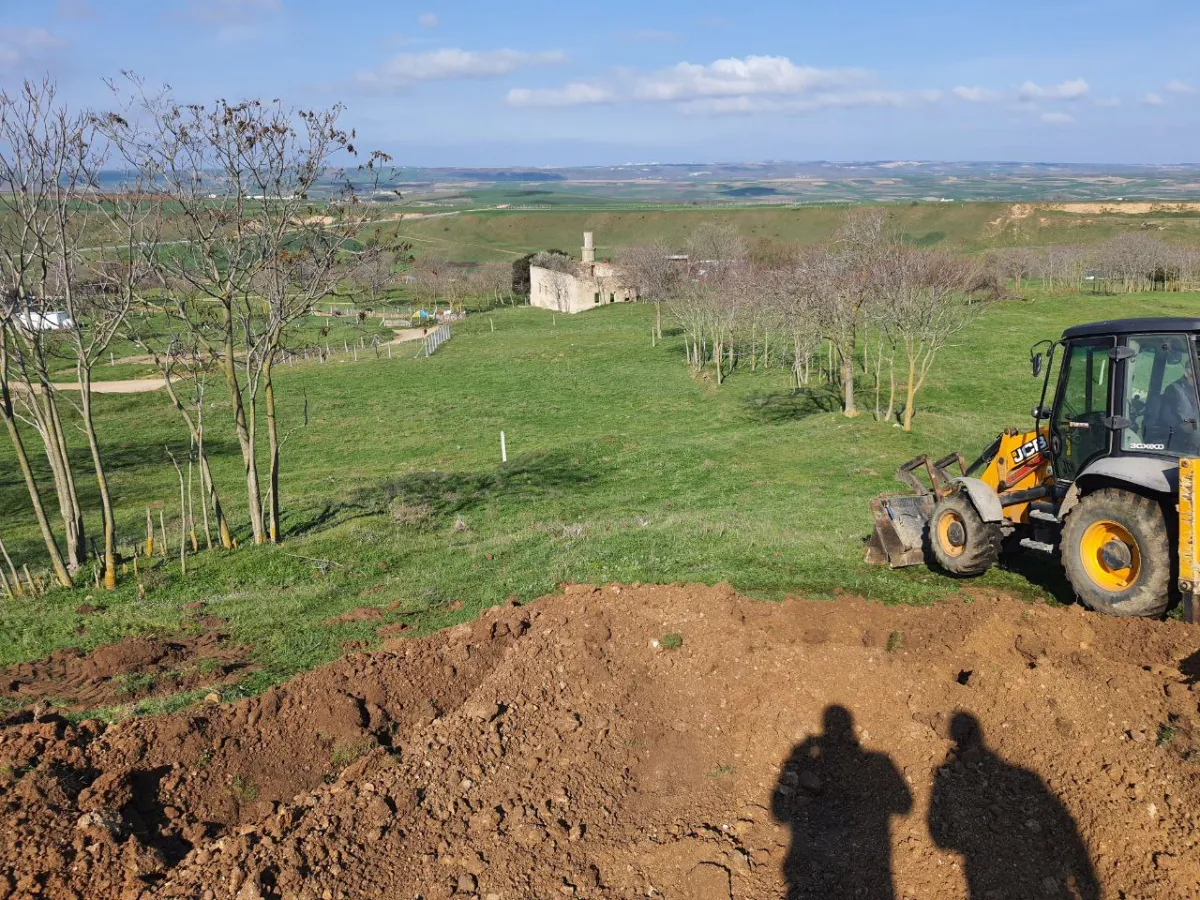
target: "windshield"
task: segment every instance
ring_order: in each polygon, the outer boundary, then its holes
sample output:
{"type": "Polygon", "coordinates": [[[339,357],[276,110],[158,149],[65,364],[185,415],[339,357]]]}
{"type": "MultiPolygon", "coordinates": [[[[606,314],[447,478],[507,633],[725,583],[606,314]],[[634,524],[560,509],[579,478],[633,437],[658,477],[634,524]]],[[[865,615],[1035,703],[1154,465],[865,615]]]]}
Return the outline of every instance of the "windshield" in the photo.
{"type": "Polygon", "coordinates": [[[1126,344],[1136,354],[1126,362],[1124,416],[1132,423],[1122,432],[1122,448],[1131,451],[1163,452],[1176,456],[1192,456],[1200,453],[1200,422],[1192,345],[1188,336],[1180,334],[1129,336],[1126,344]]]}

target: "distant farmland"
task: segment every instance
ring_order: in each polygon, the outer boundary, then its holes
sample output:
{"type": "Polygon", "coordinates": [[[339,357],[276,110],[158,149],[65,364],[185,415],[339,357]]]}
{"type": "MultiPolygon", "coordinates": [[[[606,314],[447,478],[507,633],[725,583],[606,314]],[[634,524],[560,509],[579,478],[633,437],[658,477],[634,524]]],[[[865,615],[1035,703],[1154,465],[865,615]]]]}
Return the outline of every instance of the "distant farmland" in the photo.
{"type": "MultiPolygon", "coordinates": [[[[473,261],[508,259],[541,248],[573,249],[586,229],[595,232],[600,255],[617,255],[622,247],[660,237],[678,246],[698,223],[712,221],[734,224],[749,240],[813,244],[829,239],[844,217],[847,203],[802,207],[770,206],[705,207],[665,206],[620,209],[597,204],[581,208],[550,205],[541,194],[523,198],[545,208],[531,209],[487,209],[405,221],[391,227],[414,243],[415,253],[434,248],[452,258],[473,261]]],[[[1009,246],[1090,243],[1129,231],[1148,231],[1169,242],[1195,241],[1200,235],[1200,209],[1192,205],[1105,204],[1092,210],[1091,205],[1062,208],[1059,204],[967,203],[908,203],[888,204],[895,225],[912,243],[970,252],[1009,246]]]]}

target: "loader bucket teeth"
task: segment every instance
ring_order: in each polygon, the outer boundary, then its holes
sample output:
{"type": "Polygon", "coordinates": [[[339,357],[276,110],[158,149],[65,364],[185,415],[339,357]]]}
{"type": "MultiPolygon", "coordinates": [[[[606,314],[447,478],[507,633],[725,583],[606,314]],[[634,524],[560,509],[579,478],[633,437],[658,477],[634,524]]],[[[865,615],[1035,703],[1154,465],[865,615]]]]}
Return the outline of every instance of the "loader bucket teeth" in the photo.
{"type": "Polygon", "coordinates": [[[911,495],[877,497],[869,502],[875,524],[874,531],[867,544],[866,562],[897,568],[925,563],[926,531],[935,500],[953,491],[952,479],[966,472],[965,460],[960,453],[951,453],[936,461],[923,454],[898,467],[895,478],[912,491],[911,495]],[[929,482],[928,487],[916,474],[923,470],[929,482]]]}
{"type": "Polygon", "coordinates": [[[931,492],[916,496],[882,497],[871,500],[870,505],[875,524],[874,531],[867,545],[866,562],[897,568],[923,564],[925,560],[925,536],[935,497],[931,492]]]}

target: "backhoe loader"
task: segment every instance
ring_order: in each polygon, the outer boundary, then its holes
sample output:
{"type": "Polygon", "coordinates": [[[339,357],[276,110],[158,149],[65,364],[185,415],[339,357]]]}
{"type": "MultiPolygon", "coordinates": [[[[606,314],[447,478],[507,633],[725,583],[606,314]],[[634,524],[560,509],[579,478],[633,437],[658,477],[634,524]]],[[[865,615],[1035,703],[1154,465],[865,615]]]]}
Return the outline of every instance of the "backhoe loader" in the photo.
{"type": "Polygon", "coordinates": [[[921,456],[901,466],[896,477],[911,489],[908,495],[878,497],[870,502],[876,526],[867,546],[867,561],[897,567],[927,563],[956,576],[979,576],[1008,553],[1032,550],[1058,555],[1077,598],[1092,610],[1119,616],[1162,616],[1179,597],[1186,621],[1200,623],[1199,512],[1195,490],[1200,461],[1200,396],[1197,377],[1200,318],[1145,318],[1106,321],[1068,328],[1059,339],[1039,342],[1030,351],[1033,374],[1044,379],[1032,429],[1006,429],[971,465],[957,452],[936,460],[921,456]]]}

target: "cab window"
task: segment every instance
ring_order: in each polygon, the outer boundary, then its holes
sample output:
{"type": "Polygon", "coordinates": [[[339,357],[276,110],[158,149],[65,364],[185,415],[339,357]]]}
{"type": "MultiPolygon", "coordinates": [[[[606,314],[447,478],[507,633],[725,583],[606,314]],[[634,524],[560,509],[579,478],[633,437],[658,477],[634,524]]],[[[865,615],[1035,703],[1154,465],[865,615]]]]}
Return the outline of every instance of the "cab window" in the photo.
{"type": "Polygon", "coordinates": [[[1122,449],[1134,452],[1159,452],[1177,456],[1193,456],[1200,452],[1200,408],[1197,397],[1194,352],[1189,336],[1180,334],[1129,336],[1126,344],[1135,354],[1125,362],[1124,406],[1123,415],[1131,424],[1122,431],[1122,449]]]}
{"type": "Polygon", "coordinates": [[[1072,342],[1064,356],[1058,398],[1052,428],[1059,474],[1067,480],[1080,473],[1090,460],[1109,451],[1109,433],[1105,425],[1109,399],[1111,338],[1072,342]]]}

